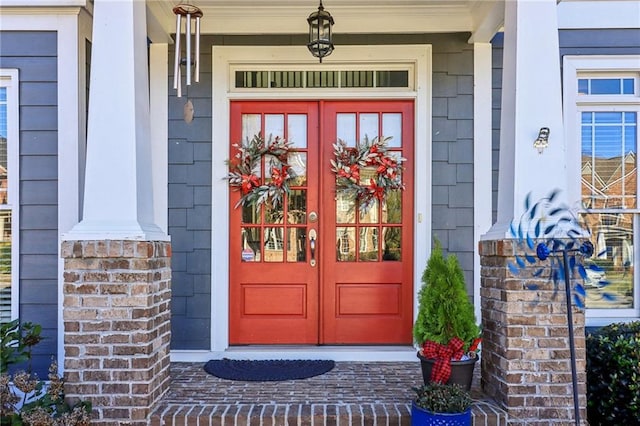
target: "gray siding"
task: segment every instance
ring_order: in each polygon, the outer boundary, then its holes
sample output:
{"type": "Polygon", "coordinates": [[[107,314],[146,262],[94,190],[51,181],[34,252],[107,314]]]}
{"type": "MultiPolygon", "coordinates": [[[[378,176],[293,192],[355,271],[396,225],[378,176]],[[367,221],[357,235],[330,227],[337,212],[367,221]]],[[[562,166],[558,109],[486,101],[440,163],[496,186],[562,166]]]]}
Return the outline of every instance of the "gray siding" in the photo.
{"type": "MultiPolygon", "coordinates": [[[[194,84],[187,89],[183,86],[183,98],[177,98],[172,87],[173,77],[170,78],[169,117],[169,199],[168,225],[172,243],[172,349],[206,349],[210,348],[211,288],[211,215],[212,207],[211,186],[212,172],[211,131],[212,127],[211,108],[211,37],[203,37],[201,52],[200,83],[194,84]],[[183,106],[188,98],[193,102],[195,112],[193,121],[188,125],[183,119],[183,106]]],[[[168,63],[173,65],[173,54],[168,63]]]]}
{"type": "Polygon", "coordinates": [[[56,32],[13,32],[0,32],[0,68],[19,68],[20,121],[19,125],[20,145],[20,237],[20,317],[22,321],[31,321],[42,325],[44,340],[35,347],[33,366],[40,377],[45,377],[51,357],[57,354],[57,282],[58,260],[57,197],[57,38],[56,32]]]}
{"type": "MultiPolygon", "coordinates": [[[[560,54],[561,58],[567,55],[640,55],[640,29],[590,29],[588,30],[559,30],[559,36],[560,54]]],[[[493,48],[493,121],[492,125],[493,133],[493,218],[495,223],[497,213],[497,201],[499,158],[501,99],[503,43],[503,34],[499,33],[492,42],[493,48]]]]}
{"type": "Polygon", "coordinates": [[[433,235],[441,241],[445,251],[456,254],[465,273],[468,294],[473,294],[473,255],[474,251],[473,218],[473,160],[474,152],[473,129],[473,46],[467,43],[468,34],[450,35],[446,43],[433,43],[433,88],[432,141],[433,157],[431,174],[432,178],[432,215],[433,235]]]}
{"type": "MultiPolygon", "coordinates": [[[[177,98],[172,88],[169,93],[169,233],[172,238],[173,262],[172,290],[172,349],[206,349],[210,347],[211,211],[219,197],[211,197],[211,45],[305,45],[307,36],[299,35],[250,36],[219,36],[202,38],[201,76],[199,84],[192,85],[181,99],[177,98]],[[195,105],[195,118],[191,124],[186,124],[182,117],[183,105],[188,97],[195,105]]],[[[431,173],[433,184],[433,232],[442,242],[444,249],[457,254],[465,271],[470,295],[472,291],[473,251],[473,47],[467,43],[470,34],[428,34],[394,35],[361,34],[357,35],[336,35],[335,42],[338,47],[342,45],[396,44],[431,44],[433,48],[433,116],[433,158],[431,173]]],[[[172,51],[168,63],[173,64],[172,51]]],[[[171,74],[169,82],[171,88],[173,79],[171,74]]],[[[416,157],[415,162],[425,161],[416,157]]]]}

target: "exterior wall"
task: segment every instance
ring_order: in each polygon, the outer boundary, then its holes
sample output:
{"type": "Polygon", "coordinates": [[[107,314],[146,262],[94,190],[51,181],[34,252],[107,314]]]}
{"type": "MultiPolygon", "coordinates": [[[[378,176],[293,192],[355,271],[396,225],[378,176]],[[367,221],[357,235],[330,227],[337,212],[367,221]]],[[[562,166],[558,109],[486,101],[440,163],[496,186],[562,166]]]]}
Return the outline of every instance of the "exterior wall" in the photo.
{"type": "MultiPolygon", "coordinates": [[[[572,30],[559,30],[560,56],[569,55],[617,55],[640,54],[640,29],[572,29],[572,30]]],[[[498,152],[500,143],[500,120],[502,77],[503,33],[498,33],[492,41],[493,47],[493,120],[492,126],[493,132],[493,217],[495,222],[497,209],[497,201],[499,158],[498,152]]]]}
{"type": "Polygon", "coordinates": [[[53,31],[2,31],[0,35],[0,68],[19,68],[20,93],[20,150],[20,270],[19,311],[21,320],[39,323],[43,326],[43,341],[34,348],[34,369],[41,377],[45,378],[51,355],[57,352],[58,227],[57,154],[58,147],[57,62],[57,33],[53,31]]]}
{"type": "MultiPolygon", "coordinates": [[[[201,69],[200,82],[184,90],[182,98],[177,98],[171,85],[169,93],[169,228],[173,250],[172,349],[206,349],[210,348],[211,228],[211,209],[215,207],[216,196],[211,196],[211,45],[304,45],[307,37],[299,35],[281,35],[277,36],[204,36],[201,42],[201,69]],[[183,104],[190,98],[195,106],[195,117],[191,125],[183,122],[183,104]]],[[[402,44],[431,44],[433,48],[433,158],[432,166],[433,200],[433,235],[441,239],[445,251],[457,253],[465,272],[469,293],[473,293],[473,140],[473,46],[467,43],[469,33],[453,34],[377,35],[336,35],[335,45],[402,44]]],[[[173,52],[170,52],[169,64],[173,64],[173,52]]]]}
{"type": "MultiPolygon", "coordinates": [[[[183,97],[178,99],[172,84],[174,76],[170,76],[169,104],[168,179],[168,231],[172,241],[172,301],[171,305],[172,349],[206,349],[210,348],[211,286],[211,224],[212,194],[211,181],[212,177],[211,142],[212,138],[211,73],[211,46],[213,38],[204,36],[201,41],[200,73],[200,83],[191,85],[188,89],[184,88],[183,97]],[[183,105],[190,98],[194,105],[194,120],[188,125],[183,119],[183,105]]],[[[173,64],[173,55],[171,51],[168,63],[173,64]]]]}

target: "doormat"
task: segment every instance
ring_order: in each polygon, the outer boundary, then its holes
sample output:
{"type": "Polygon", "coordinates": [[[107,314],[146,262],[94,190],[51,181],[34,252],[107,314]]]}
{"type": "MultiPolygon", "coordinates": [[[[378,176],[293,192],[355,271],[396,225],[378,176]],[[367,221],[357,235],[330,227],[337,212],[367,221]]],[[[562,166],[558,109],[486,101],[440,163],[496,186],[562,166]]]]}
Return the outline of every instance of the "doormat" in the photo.
{"type": "Polygon", "coordinates": [[[208,373],[220,378],[231,380],[246,381],[279,381],[304,379],[324,374],[334,368],[335,362],[331,360],[261,360],[257,361],[251,360],[232,360],[227,358],[218,360],[210,360],[204,365],[204,370],[208,373]]]}

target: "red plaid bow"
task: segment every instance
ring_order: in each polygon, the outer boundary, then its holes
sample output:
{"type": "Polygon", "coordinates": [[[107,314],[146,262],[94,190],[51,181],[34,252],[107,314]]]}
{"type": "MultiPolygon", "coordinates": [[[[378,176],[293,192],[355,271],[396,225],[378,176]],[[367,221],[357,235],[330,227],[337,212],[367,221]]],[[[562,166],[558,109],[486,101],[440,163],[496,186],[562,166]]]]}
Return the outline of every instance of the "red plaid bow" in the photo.
{"type": "Polygon", "coordinates": [[[449,380],[451,373],[451,360],[460,360],[463,354],[464,341],[457,337],[453,337],[446,346],[432,341],[426,341],[422,347],[422,355],[428,359],[435,359],[436,361],[431,373],[431,380],[434,382],[445,383],[449,380]]]}

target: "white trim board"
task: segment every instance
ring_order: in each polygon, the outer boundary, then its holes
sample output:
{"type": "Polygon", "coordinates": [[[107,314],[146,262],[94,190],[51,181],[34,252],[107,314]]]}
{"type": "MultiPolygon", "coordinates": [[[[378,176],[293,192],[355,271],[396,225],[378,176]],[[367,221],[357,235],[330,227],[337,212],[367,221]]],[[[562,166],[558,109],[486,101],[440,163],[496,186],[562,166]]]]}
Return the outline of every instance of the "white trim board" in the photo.
{"type": "MultiPolygon", "coordinates": [[[[292,46],[273,47],[217,46],[212,47],[213,59],[212,116],[217,118],[212,122],[212,198],[216,203],[212,209],[212,239],[211,346],[210,351],[172,351],[172,360],[194,361],[232,355],[238,357],[274,353],[264,348],[230,348],[228,335],[229,265],[228,243],[229,223],[229,189],[224,179],[227,172],[225,161],[229,155],[229,100],[234,99],[320,99],[348,99],[356,96],[361,99],[415,98],[415,147],[416,169],[414,177],[416,188],[421,188],[420,196],[415,196],[414,282],[419,284],[425,261],[429,254],[431,234],[431,186],[428,178],[431,171],[431,118],[432,114],[431,77],[431,45],[391,46],[343,46],[323,62],[328,66],[365,64],[410,63],[415,67],[415,91],[384,92],[311,90],[297,92],[276,90],[257,93],[231,93],[229,84],[233,81],[229,67],[241,64],[265,65],[286,63],[299,65],[300,69],[317,64],[317,60],[310,55],[306,47],[292,46]]],[[[318,356],[319,351],[335,359],[400,360],[415,359],[415,352],[412,347],[391,349],[377,346],[364,348],[302,346],[288,349],[277,347],[278,357],[302,357],[306,353],[318,356]]],[[[417,307],[417,292],[420,286],[414,286],[414,300],[417,307]]]]}
{"type": "MultiPolygon", "coordinates": [[[[563,97],[564,101],[563,110],[567,159],[567,168],[568,180],[567,189],[570,206],[581,206],[581,139],[579,131],[580,111],[585,109],[592,110],[611,110],[611,106],[640,113],[640,99],[637,83],[640,72],[640,55],[568,55],[563,58],[563,97]],[[603,72],[609,75],[632,75],[636,82],[636,95],[588,96],[578,96],[578,80],[580,74],[591,75],[596,75],[603,72]]],[[[635,307],[624,309],[585,309],[585,321],[587,326],[601,326],[616,322],[624,322],[634,320],[640,317],[640,285],[635,283],[633,298],[635,307]]],[[[635,265],[640,261],[640,253],[637,249],[640,245],[640,233],[635,235],[634,247],[635,265]]],[[[635,210],[630,210],[636,217],[635,230],[640,229],[639,216],[635,210]]],[[[636,278],[639,272],[635,270],[636,278]]]]}
{"type": "Polygon", "coordinates": [[[485,233],[489,231],[493,223],[492,212],[492,47],[490,43],[474,43],[474,114],[473,118],[474,134],[474,202],[473,206],[474,216],[474,252],[473,297],[476,321],[481,323],[481,299],[480,295],[481,281],[481,260],[478,245],[485,233]]]}
{"type": "Polygon", "coordinates": [[[7,131],[6,138],[8,183],[7,192],[7,204],[3,205],[3,211],[11,212],[11,260],[10,319],[15,321],[19,316],[19,296],[20,292],[19,273],[20,260],[19,255],[20,240],[19,229],[20,214],[19,195],[20,182],[19,157],[20,142],[19,121],[20,110],[19,89],[19,70],[14,68],[0,68],[0,87],[6,88],[6,119],[7,131]]]}

